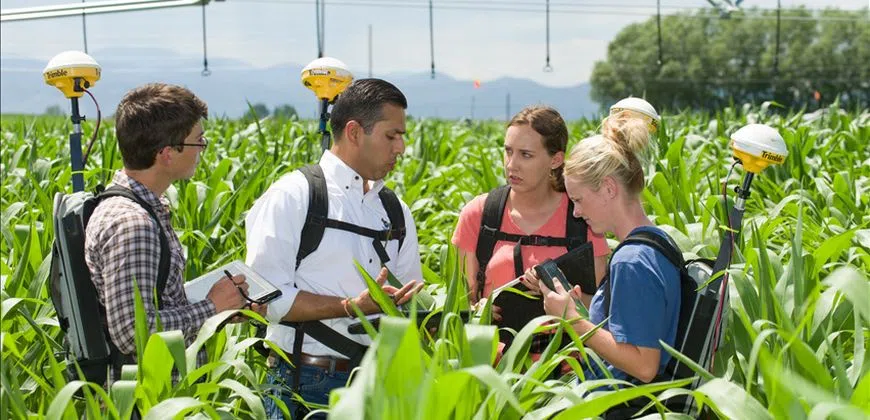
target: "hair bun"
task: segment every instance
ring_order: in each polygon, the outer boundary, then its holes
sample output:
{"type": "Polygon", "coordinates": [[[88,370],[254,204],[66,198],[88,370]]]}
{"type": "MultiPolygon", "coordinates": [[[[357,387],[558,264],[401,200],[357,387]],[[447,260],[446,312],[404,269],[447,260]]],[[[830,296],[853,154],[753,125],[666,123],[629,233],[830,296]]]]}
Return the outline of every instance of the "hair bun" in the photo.
{"type": "Polygon", "coordinates": [[[628,111],[623,111],[605,118],[602,127],[602,135],[608,140],[613,142],[622,149],[633,154],[638,155],[647,148],[650,141],[648,127],[644,120],[631,115],[628,111]]]}

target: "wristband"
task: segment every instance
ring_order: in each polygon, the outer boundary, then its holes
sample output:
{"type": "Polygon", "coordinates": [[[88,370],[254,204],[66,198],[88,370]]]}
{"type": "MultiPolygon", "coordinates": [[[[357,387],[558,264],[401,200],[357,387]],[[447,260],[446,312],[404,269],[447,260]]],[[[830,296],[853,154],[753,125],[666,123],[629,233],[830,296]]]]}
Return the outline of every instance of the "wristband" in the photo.
{"type": "Polygon", "coordinates": [[[343,308],[348,318],[354,318],[353,314],[352,316],[349,309],[348,306],[350,299],[351,298],[343,298],[341,302],[343,308]]]}

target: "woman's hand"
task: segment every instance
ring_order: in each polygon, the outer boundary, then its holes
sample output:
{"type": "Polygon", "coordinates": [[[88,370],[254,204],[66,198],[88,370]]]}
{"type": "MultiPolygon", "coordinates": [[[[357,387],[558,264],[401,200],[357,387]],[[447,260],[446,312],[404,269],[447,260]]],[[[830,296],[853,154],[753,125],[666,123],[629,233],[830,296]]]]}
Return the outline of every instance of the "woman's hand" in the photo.
{"type": "Polygon", "coordinates": [[[578,285],[573,287],[570,292],[565,290],[559,280],[554,278],[553,283],[556,290],[550,290],[544,282],[540,282],[540,287],[544,300],[544,309],[547,314],[553,316],[561,317],[565,319],[574,319],[580,316],[576,308],[575,300],[580,301],[581,291],[578,285]]]}
{"type": "Polygon", "coordinates": [[[537,276],[533,268],[528,268],[525,272],[520,278],[522,284],[529,289],[528,294],[535,296],[541,295],[540,280],[537,276]]]}

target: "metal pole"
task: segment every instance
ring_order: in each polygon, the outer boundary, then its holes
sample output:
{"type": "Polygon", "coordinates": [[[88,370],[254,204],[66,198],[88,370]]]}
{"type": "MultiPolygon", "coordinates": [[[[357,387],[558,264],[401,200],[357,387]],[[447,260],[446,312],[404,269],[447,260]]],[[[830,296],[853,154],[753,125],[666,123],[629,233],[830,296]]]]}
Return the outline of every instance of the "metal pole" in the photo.
{"type": "Polygon", "coordinates": [[[505,119],[506,121],[510,121],[511,116],[510,111],[510,94],[509,91],[506,95],[505,112],[505,119]]]}
{"type": "Polygon", "coordinates": [[[319,130],[322,134],[322,151],[327,151],[330,147],[330,142],[331,138],[330,133],[327,129],[327,124],[329,117],[328,108],[329,104],[329,100],[325,98],[321,100],[321,106],[319,126],[319,130]]]}
{"type": "MultiPolygon", "coordinates": [[[[87,55],[88,51],[87,31],[86,26],[86,15],[83,8],[82,15],[82,25],[83,37],[84,51],[87,55]]],[[[82,0],[82,3],[85,3],[85,0],[82,0]]]]}
{"type": "Polygon", "coordinates": [[[660,0],[657,0],[657,21],[658,43],[658,60],[657,62],[658,66],[661,66],[663,62],[662,54],[662,42],[661,21],[661,17],[660,0]]]}
{"type": "Polygon", "coordinates": [[[325,34],[324,21],[325,23],[325,0],[316,0],[315,5],[315,9],[316,15],[315,17],[316,25],[318,58],[322,58],[324,56],[325,34]]]}
{"type": "Polygon", "coordinates": [[[434,38],[433,15],[433,4],[432,0],[429,0],[429,15],[430,37],[430,58],[431,62],[430,67],[430,78],[433,79],[435,78],[434,48],[434,38]]]}
{"type": "Polygon", "coordinates": [[[202,8],[202,30],[203,52],[203,69],[200,74],[205,77],[210,76],[211,72],[208,67],[207,52],[207,37],[206,14],[205,3],[203,3],[202,8]]]}
{"type": "Polygon", "coordinates": [[[78,97],[71,97],[71,118],[73,125],[73,130],[69,137],[71,165],[72,169],[72,174],[73,192],[84,191],[83,173],[82,142],[81,144],[82,132],[81,121],[85,120],[80,114],[78,97]]]}
{"type": "Polygon", "coordinates": [[[777,0],[776,23],[775,53],[774,57],[773,72],[774,76],[778,76],[778,61],[780,41],[780,17],[781,7],[780,0],[777,0]]]}
{"type": "Polygon", "coordinates": [[[368,26],[368,78],[372,78],[373,75],[372,68],[373,55],[372,50],[372,26],[370,23],[368,26]]]}
{"type": "MultiPolygon", "coordinates": [[[[713,269],[714,273],[727,269],[732,258],[734,245],[740,232],[745,208],[745,202],[750,195],[749,190],[754,174],[749,171],[744,177],[743,183],[742,187],[737,188],[737,197],[733,206],[729,212],[728,225],[731,230],[727,231],[723,238],[719,253],[715,262],[713,269]]],[[[711,285],[718,286],[724,276],[715,280],[711,285]]]]}
{"type": "Polygon", "coordinates": [[[546,61],[545,65],[543,69],[544,72],[551,72],[553,71],[552,67],[550,63],[550,4],[549,0],[546,0],[546,54],[546,61]]]}

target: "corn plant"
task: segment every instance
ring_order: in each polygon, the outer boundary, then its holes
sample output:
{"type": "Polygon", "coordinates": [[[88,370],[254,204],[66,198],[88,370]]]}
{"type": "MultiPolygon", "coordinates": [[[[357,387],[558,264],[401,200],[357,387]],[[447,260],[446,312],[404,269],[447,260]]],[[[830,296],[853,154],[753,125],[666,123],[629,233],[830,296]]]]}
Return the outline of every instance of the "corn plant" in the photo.
{"type": "MultiPolygon", "coordinates": [[[[687,256],[715,257],[727,225],[724,208],[742,174],[739,165],[733,172],[728,136],[746,123],[767,123],[782,133],[790,153],[784,164],[767,168],[755,179],[729,274],[731,302],[721,345],[710,372],[694,366],[705,382],[696,389],[683,389],[683,382],[617,387],[613,379],[585,380],[580,364],[601,361],[561,319],[538,318],[517,333],[514,345],[496,360],[496,336],[487,309],[464,323],[457,312],[467,308],[464,273],[449,242],[462,205],[504,182],[501,162],[504,127],[501,122],[408,121],[407,151],[387,181],[409,205],[418,228],[429,305],[443,313],[437,330],[417,327],[421,321],[393,312],[373,334],[373,345],[349,386],[334,393],[327,409],[337,418],[572,418],[600,416],[612,407],[637,396],[652,397],[646,415],[680,418],[663,407],[669,398],[689,393],[712,416],[735,418],[856,418],[870,416],[870,365],[867,353],[870,317],[870,111],[844,111],[835,105],[813,113],[783,111],[774,102],[757,106],[731,106],[709,115],[688,111],[666,116],[648,161],[643,199],[649,216],[673,236],[687,256]],[[528,354],[528,338],[538,331],[565,331],[537,361],[528,354]]],[[[140,333],[140,362],[110,388],[66,379],[63,339],[47,290],[53,229],[51,213],[54,194],[71,189],[68,145],[69,122],[62,118],[4,116],[0,118],[0,208],[0,318],[2,351],[0,405],[9,418],[128,417],[134,406],[149,418],[183,415],[259,418],[266,362],[249,348],[256,340],[246,324],[218,328],[227,314],[208,320],[193,346],[185,347],[177,332],[140,333]],[[193,355],[204,347],[210,362],[197,368],[193,355]],[[173,365],[183,381],[171,381],[173,365]]],[[[296,167],[318,161],[319,141],[315,121],[262,120],[251,123],[213,118],[206,123],[210,145],[194,178],[168,189],[176,229],[188,257],[185,278],[192,278],[221,264],[244,256],[244,216],[254,201],[273,182],[296,167]]],[[[108,182],[121,163],[110,124],[103,124],[85,172],[87,190],[108,182]]],[[[569,124],[572,144],[598,131],[600,120],[584,120],[569,124]]],[[[88,135],[94,127],[89,121],[83,129],[88,135]]]]}

